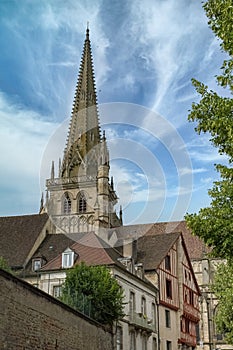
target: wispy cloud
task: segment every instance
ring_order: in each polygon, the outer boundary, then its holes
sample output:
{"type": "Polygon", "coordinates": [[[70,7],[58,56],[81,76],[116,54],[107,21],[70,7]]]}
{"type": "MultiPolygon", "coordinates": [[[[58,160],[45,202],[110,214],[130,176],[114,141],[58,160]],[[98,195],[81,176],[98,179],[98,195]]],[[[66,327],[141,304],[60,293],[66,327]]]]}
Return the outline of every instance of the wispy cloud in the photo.
{"type": "Polygon", "coordinates": [[[187,143],[187,149],[188,147],[190,157],[195,161],[198,162],[212,163],[213,164],[216,162],[224,162],[228,159],[223,155],[221,155],[218,151],[218,149],[211,145],[210,140],[209,142],[210,136],[206,134],[202,135],[198,135],[191,140],[191,141],[187,143]]]}
{"type": "Polygon", "coordinates": [[[195,174],[206,172],[207,172],[207,169],[205,168],[197,168],[193,169],[195,168],[184,167],[184,168],[179,169],[180,173],[180,175],[195,174]]]}
{"type": "MultiPolygon", "coordinates": [[[[13,103],[4,96],[4,94],[0,93],[0,111],[1,121],[0,136],[1,140],[0,147],[1,158],[0,156],[1,182],[1,192],[4,188],[8,188],[8,195],[11,196],[15,193],[15,199],[17,202],[17,193],[20,192],[20,196],[23,196],[26,207],[29,213],[38,205],[34,202],[34,206],[30,208],[31,202],[32,191],[34,191],[33,196],[40,197],[39,180],[40,166],[40,162],[46,142],[56,125],[43,119],[43,116],[29,109],[27,109],[13,103]]],[[[9,208],[3,208],[4,201],[1,201],[0,209],[2,213],[7,212],[9,208]]]]}

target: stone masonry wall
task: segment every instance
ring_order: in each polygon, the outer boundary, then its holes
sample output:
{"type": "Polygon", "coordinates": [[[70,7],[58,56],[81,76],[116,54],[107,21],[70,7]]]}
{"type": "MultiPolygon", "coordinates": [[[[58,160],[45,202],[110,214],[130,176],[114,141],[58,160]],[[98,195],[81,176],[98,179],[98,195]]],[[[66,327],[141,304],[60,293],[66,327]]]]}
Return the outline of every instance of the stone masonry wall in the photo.
{"type": "Polygon", "coordinates": [[[56,349],[61,350],[109,350],[113,349],[112,342],[112,334],[97,323],[91,320],[80,313],[73,310],[52,297],[27,283],[0,269],[0,350],[41,350],[52,350],[56,349]]]}

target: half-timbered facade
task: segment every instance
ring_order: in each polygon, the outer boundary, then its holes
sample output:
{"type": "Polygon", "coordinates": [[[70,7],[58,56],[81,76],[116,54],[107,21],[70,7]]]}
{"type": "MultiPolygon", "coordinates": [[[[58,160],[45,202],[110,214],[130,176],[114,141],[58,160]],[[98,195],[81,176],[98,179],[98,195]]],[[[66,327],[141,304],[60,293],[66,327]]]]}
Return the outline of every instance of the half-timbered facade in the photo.
{"type": "MultiPolygon", "coordinates": [[[[148,235],[142,236],[137,239],[137,244],[134,244],[132,239],[132,249],[131,254],[135,257],[137,264],[142,265],[147,279],[159,288],[159,307],[160,350],[188,349],[192,349],[196,347],[197,343],[196,330],[200,317],[198,300],[200,293],[192,267],[191,263],[189,259],[184,241],[181,233],[156,234],[152,224],[146,231],[151,233],[148,235]]],[[[123,231],[123,237],[127,238],[123,228],[117,230],[119,236],[123,231]]],[[[130,235],[130,225],[127,228],[127,234],[130,235]]]]}

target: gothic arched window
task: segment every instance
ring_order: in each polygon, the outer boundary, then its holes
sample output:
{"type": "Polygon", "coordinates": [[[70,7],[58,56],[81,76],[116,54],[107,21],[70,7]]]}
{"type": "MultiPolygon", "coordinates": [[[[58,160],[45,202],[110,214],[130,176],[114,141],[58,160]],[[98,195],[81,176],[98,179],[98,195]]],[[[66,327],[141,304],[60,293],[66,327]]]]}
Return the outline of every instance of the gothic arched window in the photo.
{"type": "Polygon", "coordinates": [[[83,213],[85,213],[87,209],[86,197],[84,197],[86,196],[82,193],[81,192],[78,198],[78,212],[83,213]]]}
{"type": "Polygon", "coordinates": [[[67,214],[71,213],[71,201],[70,197],[68,193],[65,193],[64,198],[63,196],[62,210],[63,214],[67,214]]]}

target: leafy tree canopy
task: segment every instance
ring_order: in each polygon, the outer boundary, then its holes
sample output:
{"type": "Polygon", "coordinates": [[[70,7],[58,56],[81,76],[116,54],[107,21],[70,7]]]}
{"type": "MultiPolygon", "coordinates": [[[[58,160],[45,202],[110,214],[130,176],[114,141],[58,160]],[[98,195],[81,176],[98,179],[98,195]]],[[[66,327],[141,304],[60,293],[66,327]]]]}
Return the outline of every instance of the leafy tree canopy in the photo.
{"type": "Polygon", "coordinates": [[[71,270],[67,274],[66,280],[62,290],[61,300],[73,308],[82,312],[103,324],[111,324],[115,321],[122,318],[124,316],[123,309],[123,303],[124,295],[123,290],[118,283],[115,278],[111,275],[109,270],[104,266],[88,266],[83,263],[77,265],[71,270]]]}
{"type": "Polygon", "coordinates": [[[231,258],[233,254],[233,170],[232,166],[233,160],[233,100],[232,98],[233,86],[233,5],[232,0],[210,0],[205,2],[203,6],[209,20],[208,23],[215,34],[220,40],[220,45],[223,51],[228,54],[229,58],[224,61],[222,67],[222,74],[217,77],[217,83],[224,90],[223,97],[211,90],[204,84],[194,79],[192,80],[193,84],[200,96],[200,102],[192,104],[192,109],[188,117],[189,121],[193,121],[197,122],[196,130],[198,134],[208,132],[210,135],[210,140],[214,146],[218,148],[220,154],[227,156],[228,162],[227,166],[217,164],[216,168],[220,175],[220,180],[215,182],[213,188],[208,192],[212,200],[209,207],[201,209],[198,214],[188,214],[185,218],[189,226],[194,234],[199,236],[204,240],[206,244],[212,247],[214,256],[225,258],[231,258]]]}
{"type": "Polygon", "coordinates": [[[232,291],[233,281],[233,264],[226,263],[228,264],[220,264],[215,274],[214,281],[212,286],[215,294],[219,301],[216,311],[215,316],[215,320],[218,329],[220,333],[224,334],[225,337],[228,343],[233,344],[233,295],[232,291]]]}

